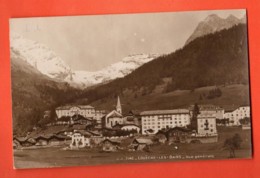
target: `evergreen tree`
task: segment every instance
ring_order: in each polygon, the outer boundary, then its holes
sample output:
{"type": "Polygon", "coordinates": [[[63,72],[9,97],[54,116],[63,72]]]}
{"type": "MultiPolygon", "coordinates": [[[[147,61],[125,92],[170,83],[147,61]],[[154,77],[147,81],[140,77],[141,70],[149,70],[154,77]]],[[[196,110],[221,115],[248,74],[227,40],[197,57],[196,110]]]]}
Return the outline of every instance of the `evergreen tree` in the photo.
{"type": "Polygon", "coordinates": [[[199,107],[197,103],[196,102],[193,108],[191,122],[191,129],[193,130],[197,130],[197,117],[200,113],[200,111],[199,107]]]}

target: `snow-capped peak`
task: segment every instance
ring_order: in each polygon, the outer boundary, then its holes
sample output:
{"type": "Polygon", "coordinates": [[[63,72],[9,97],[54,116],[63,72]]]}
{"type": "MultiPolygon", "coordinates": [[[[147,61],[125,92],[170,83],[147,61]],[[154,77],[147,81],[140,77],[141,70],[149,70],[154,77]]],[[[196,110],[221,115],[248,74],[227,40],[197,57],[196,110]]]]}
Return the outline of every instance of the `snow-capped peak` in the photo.
{"type": "Polygon", "coordinates": [[[71,71],[70,67],[53,51],[45,45],[39,43],[35,41],[27,39],[16,33],[11,33],[10,38],[10,47],[15,51],[28,63],[37,69],[37,70],[51,78],[59,79],[62,80],[68,76],[71,71]]]}
{"type": "Polygon", "coordinates": [[[15,33],[11,33],[10,40],[10,46],[12,51],[15,51],[15,54],[20,56],[20,58],[35,68],[41,73],[46,75],[51,78],[57,79],[60,81],[64,81],[69,83],[73,86],[78,87],[85,87],[94,85],[110,81],[117,78],[121,78],[129,74],[137,68],[159,56],[160,55],[154,54],[152,55],[148,54],[142,54],[130,55],[124,58],[120,61],[110,65],[98,71],[93,72],[87,71],[72,71],[70,67],[52,50],[45,45],[39,43],[25,38],[15,33]]]}
{"type": "Polygon", "coordinates": [[[64,80],[72,84],[79,85],[83,87],[85,87],[102,83],[110,81],[117,78],[121,78],[129,74],[142,65],[154,59],[160,55],[157,54],[137,54],[133,55],[130,55],[124,58],[120,61],[116,63],[110,65],[100,70],[94,72],[82,71],[76,71],[74,72],[64,80]]]}

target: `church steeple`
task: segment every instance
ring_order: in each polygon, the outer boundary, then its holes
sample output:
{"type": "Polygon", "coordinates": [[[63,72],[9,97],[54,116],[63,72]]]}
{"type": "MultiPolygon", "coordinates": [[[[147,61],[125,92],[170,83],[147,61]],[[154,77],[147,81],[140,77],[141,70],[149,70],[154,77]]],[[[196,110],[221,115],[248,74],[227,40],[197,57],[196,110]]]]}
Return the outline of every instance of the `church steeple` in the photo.
{"type": "Polygon", "coordinates": [[[116,108],[116,111],[121,114],[122,114],[122,109],[120,100],[119,96],[118,96],[116,108]]]}

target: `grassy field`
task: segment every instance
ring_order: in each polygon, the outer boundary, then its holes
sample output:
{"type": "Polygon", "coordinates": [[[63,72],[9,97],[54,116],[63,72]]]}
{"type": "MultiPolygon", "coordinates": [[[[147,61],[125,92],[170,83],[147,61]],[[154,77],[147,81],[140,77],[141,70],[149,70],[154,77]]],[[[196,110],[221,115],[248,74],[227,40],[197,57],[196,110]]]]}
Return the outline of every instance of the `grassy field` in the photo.
{"type": "Polygon", "coordinates": [[[98,149],[72,150],[63,150],[57,147],[53,148],[30,149],[22,150],[15,150],[14,153],[15,168],[22,168],[51,167],[91,165],[106,164],[111,164],[145,162],[160,162],[193,160],[220,159],[229,159],[229,151],[223,149],[223,144],[226,138],[232,137],[235,133],[239,133],[243,141],[241,145],[241,149],[236,150],[236,158],[251,158],[252,151],[251,150],[251,130],[241,130],[241,128],[233,127],[235,128],[226,128],[222,127],[218,128],[219,132],[219,140],[217,143],[199,144],[178,144],[169,146],[165,145],[155,145],[151,147],[151,152],[144,152],[140,151],[134,152],[125,151],[121,150],[122,151],[108,153],[102,152],[98,149]],[[179,146],[176,151],[175,146],[179,146]]]}

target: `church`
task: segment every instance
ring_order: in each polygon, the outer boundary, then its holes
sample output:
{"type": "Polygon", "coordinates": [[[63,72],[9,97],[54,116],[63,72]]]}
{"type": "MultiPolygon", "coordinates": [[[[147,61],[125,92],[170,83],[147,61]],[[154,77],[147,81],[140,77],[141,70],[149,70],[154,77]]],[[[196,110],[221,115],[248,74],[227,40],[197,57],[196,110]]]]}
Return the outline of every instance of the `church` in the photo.
{"type": "Polygon", "coordinates": [[[107,115],[103,116],[101,120],[102,120],[102,127],[105,128],[114,128],[112,127],[118,124],[123,124],[123,120],[122,109],[120,100],[119,95],[117,99],[117,104],[115,109],[108,113],[107,115]]]}

